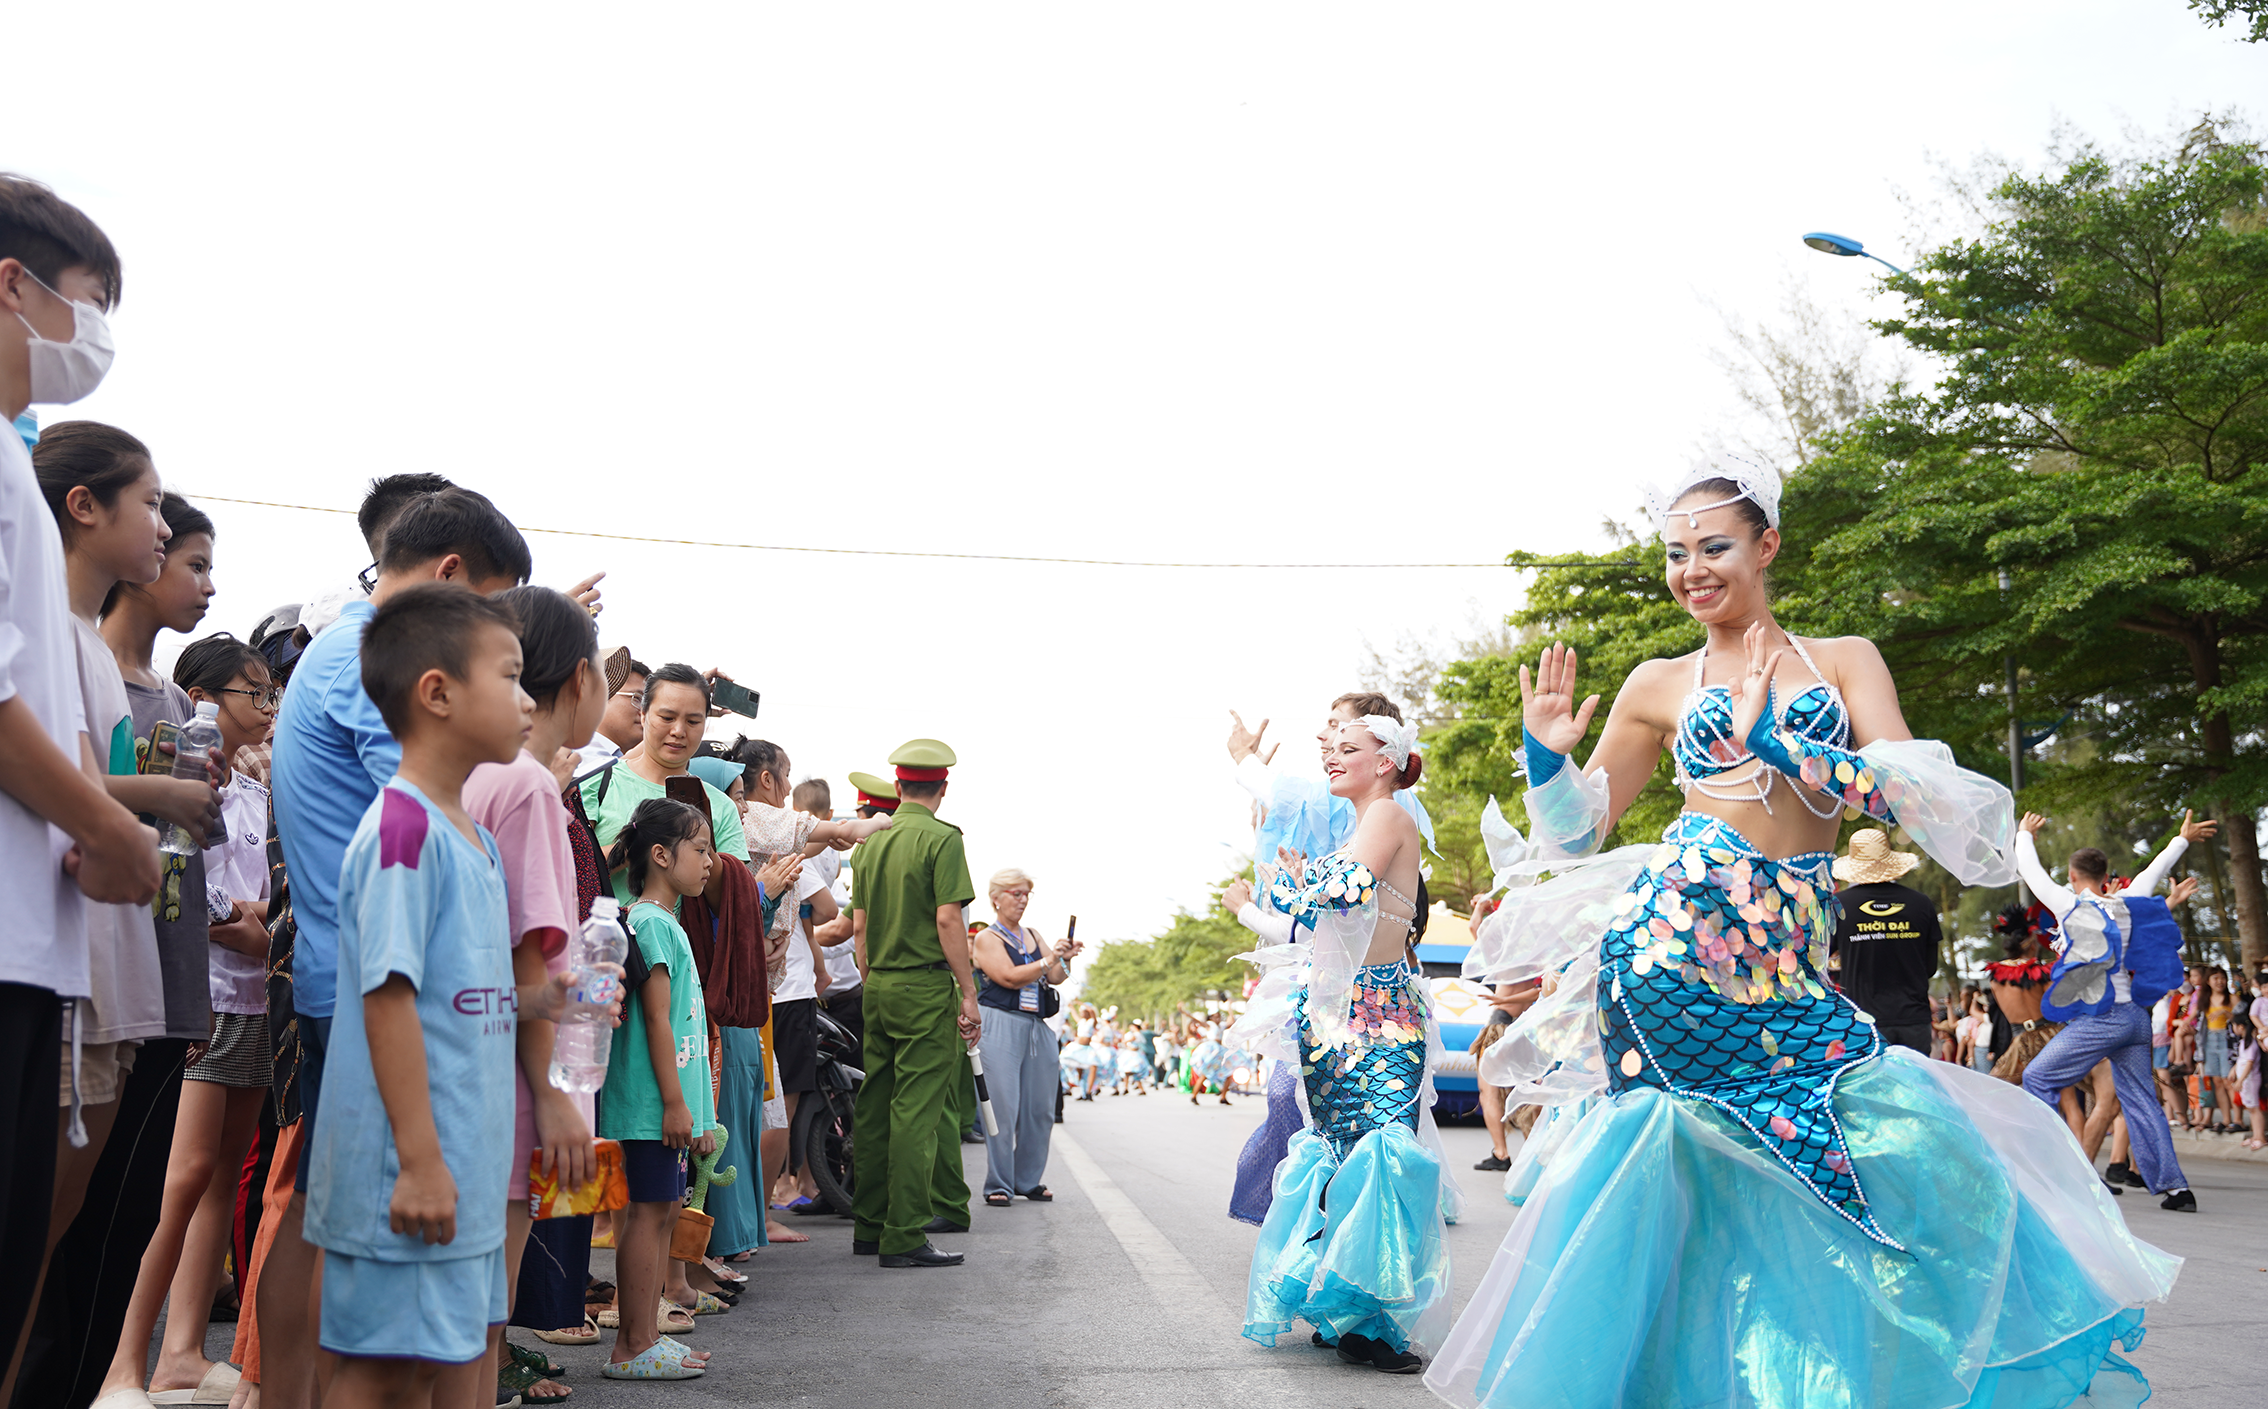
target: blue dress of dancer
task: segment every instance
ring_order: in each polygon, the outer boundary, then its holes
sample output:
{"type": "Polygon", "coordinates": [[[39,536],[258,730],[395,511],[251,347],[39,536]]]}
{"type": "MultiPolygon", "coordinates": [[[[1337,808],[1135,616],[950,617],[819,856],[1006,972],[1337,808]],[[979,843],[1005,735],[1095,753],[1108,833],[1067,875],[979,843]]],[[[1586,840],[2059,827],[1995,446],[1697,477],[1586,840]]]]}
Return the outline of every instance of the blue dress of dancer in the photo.
{"type": "Polygon", "coordinates": [[[1449,1265],[1443,1234],[1449,1184],[1429,1116],[1439,1041],[1423,979],[1401,960],[1367,967],[1360,963],[1379,921],[1379,884],[1368,868],[1341,853],[1310,859],[1299,877],[1278,875],[1269,886],[1275,906],[1309,932],[1308,942],[1261,951],[1267,972],[1230,1039],[1240,1046],[1295,1058],[1306,1119],[1274,1173],[1272,1198],[1252,1260],[1244,1334],[1266,1345],[1304,1319],[1334,1345],[1347,1335],[1369,1336],[1400,1352],[1430,1353],[1447,1328],[1449,1265]]]}
{"type": "MultiPolygon", "coordinates": [[[[1239,765],[1237,777],[1263,809],[1252,855],[1265,865],[1284,847],[1304,856],[1323,856],[1344,846],[1356,823],[1353,804],[1330,793],[1321,778],[1272,772],[1253,755],[1239,765]]],[[[1288,1151],[1290,1139],[1304,1126],[1290,1064],[1278,1063],[1270,1068],[1265,1088],[1266,1113],[1239,1155],[1229,1210],[1231,1218],[1258,1226],[1263,1224],[1273,1198],[1274,1173],[1288,1151]]],[[[1256,903],[1238,918],[1255,932],[1281,941],[1288,924],[1280,911],[1262,911],[1256,903]]],[[[1398,789],[1394,801],[1410,813],[1429,849],[1434,843],[1433,825],[1416,793],[1398,789]]]]}
{"type": "MultiPolygon", "coordinates": [[[[1588,1104],[1520,1194],[1521,1213],[1426,1380],[1444,1398],[1463,1405],[1987,1406],[2138,1405],[2149,1387],[2112,1346],[2139,1341],[2142,1304],[2169,1292],[2179,1261],[2133,1238],[2061,1122],[2017,1087],[1885,1045],[1871,1022],[1820,976],[1835,908],[1826,851],[1769,858],[1723,819],[1685,812],[1660,841],[1594,856],[1607,813],[1606,787],[1531,740],[1529,813],[1553,879],[1510,896],[1478,935],[1469,972],[1551,976],[1555,986],[1484,1057],[1484,1078],[1512,1084],[1515,1098],[1588,1104]]],[[[2006,790],[1957,768],[1941,743],[1881,741],[1852,751],[1842,697],[1824,681],[1768,708],[1744,741],[1732,738],[1731,692],[1695,680],[1672,743],[1683,785],[1716,797],[1709,780],[1757,758],[1755,798],[1779,782],[1817,817],[1847,807],[1900,826],[1968,884],[2008,882],[2002,847],[2013,820],[2006,790]]]]}

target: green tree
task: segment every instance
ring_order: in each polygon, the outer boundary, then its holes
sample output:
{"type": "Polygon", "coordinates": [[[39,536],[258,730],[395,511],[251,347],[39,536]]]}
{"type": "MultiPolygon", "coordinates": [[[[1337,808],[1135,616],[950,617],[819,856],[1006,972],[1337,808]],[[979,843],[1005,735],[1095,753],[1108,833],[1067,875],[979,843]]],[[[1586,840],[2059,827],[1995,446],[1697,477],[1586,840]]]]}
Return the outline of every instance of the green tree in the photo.
{"type": "Polygon", "coordinates": [[[2268,795],[2268,455],[2268,237],[2260,151],[2209,120],[2164,150],[2120,157],[2082,144],[2047,175],[2008,174],[1986,193],[1986,228],[1926,253],[1912,278],[1892,280],[1908,311],[1878,325],[1944,367],[1933,388],[1900,391],[1842,435],[1790,486],[1789,518],[1799,522],[1798,609],[1824,627],[1863,631],[1885,648],[1910,704],[1958,749],[1978,750],[1999,720],[1993,693],[2005,654],[2023,662],[2025,713],[2072,720],[2095,743],[2086,760],[2041,778],[2035,807],[2119,804],[2163,817],[2190,802],[2223,818],[2234,904],[2248,962],[2268,951],[2268,904],[2254,815],[2268,795]]]}
{"type": "Polygon", "coordinates": [[[1079,999],[1156,1022],[1164,1019],[1185,1004],[1196,1005],[1207,999],[1230,1000],[1241,996],[1251,967],[1232,958],[1263,943],[1220,906],[1219,895],[1237,876],[1219,882],[1201,913],[1179,910],[1167,929],[1150,939],[1103,944],[1084,970],[1079,999]]]}
{"type": "Polygon", "coordinates": [[[2268,0],[2188,0],[2190,8],[2215,27],[2221,27],[2232,19],[2241,19],[2249,25],[2249,31],[2244,37],[2252,43],[2268,42],[2268,0]]]}

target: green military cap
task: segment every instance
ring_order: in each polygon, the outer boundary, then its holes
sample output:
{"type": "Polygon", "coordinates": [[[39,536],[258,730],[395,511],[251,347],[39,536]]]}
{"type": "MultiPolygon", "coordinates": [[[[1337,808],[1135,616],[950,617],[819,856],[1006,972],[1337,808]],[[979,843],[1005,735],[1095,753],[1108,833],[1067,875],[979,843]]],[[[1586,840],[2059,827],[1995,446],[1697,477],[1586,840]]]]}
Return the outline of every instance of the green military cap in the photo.
{"type": "Polygon", "coordinates": [[[858,792],[857,805],[885,812],[894,811],[899,801],[896,786],[892,783],[869,773],[854,771],[848,774],[848,781],[858,792]]]}
{"type": "Polygon", "coordinates": [[[957,758],[952,749],[940,741],[932,739],[913,739],[891,754],[888,761],[894,766],[898,781],[943,781],[947,776],[948,770],[957,764],[957,758]]]}

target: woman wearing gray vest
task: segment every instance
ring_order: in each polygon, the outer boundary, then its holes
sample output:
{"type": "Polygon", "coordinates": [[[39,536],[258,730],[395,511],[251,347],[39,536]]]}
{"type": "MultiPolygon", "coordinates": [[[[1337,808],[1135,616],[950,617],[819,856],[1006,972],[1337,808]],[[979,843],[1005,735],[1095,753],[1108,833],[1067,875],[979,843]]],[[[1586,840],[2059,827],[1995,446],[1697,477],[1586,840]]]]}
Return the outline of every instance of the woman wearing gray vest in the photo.
{"type": "Polygon", "coordinates": [[[981,1037],[979,1045],[988,1089],[998,1121],[998,1132],[988,1136],[984,1201],[989,1207],[1009,1207],[1017,1194],[1038,1202],[1053,1198],[1042,1181],[1047,1163],[1058,1075],[1056,1039],[1045,1023],[1057,1000],[1047,985],[1066,981],[1068,961],[1081,947],[1071,939],[1049,946],[1022,924],[1034,882],[1018,868],[997,872],[988,883],[989,900],[997,920],[973,939],[973,957],[980,976],[981,1037]]]}

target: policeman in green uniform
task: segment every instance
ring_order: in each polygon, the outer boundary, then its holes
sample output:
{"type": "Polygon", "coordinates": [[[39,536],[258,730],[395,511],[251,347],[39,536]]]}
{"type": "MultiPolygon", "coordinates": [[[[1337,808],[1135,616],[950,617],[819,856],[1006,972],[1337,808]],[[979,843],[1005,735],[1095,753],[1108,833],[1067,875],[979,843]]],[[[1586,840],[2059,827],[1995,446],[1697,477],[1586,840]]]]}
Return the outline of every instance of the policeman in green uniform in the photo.
{"type": "Polygon", "coordinates": [[[898,793],[894,784],[869,773],[853,771],[848,774],[848,780],[857,791],[856,809],[862,818],[881,813],[894,813],[899,803],[898,793]]]}
{"type": "Polygon", "coordinates": [[[893,753],[899,803],[892,828],[863,842],[854,861],[853,929],[865,982],[865,1078],[855,1104],[854,1252],[880,1255],[884,1267],[951,1266],[963,1262],[962,1254],[940,1252],[928,1241],[931,1233],[966,1231],[969,1193],[961,1168],[957,1087],[967,1084],[966,1048],[982,1027],[962,908],[975,894],[960,830],[936,818],[956,756],[941,742],[917,738],[893,753]]]}

